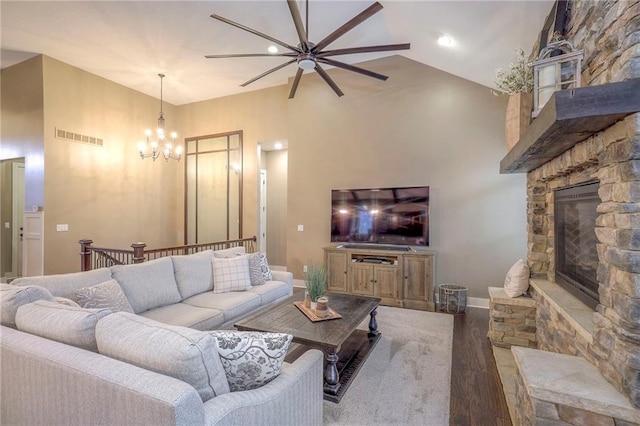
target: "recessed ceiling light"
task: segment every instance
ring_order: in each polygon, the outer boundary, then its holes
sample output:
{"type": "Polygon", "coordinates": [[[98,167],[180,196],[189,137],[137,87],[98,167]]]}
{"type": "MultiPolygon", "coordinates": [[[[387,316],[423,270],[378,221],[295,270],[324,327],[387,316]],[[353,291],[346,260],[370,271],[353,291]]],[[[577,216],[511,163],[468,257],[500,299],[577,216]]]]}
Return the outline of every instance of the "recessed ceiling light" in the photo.
{"type": "Polygon", "coordinates": [[[274,45],[270,45],[268,48],[268,52],[272,53],[276,53],[278,52],[278,48],[274,45]]]}
{"type": "Polygon", "coordinates": [[[283,146],[282,143],[277,142],[278,143],[275,143],[274,147],[276,147],[274,148],[278,150],[282,149],[283,146]]]}
{"type": "Polygon", "coordinates": [[[455,41],[449,36],[443,34],[438,37],[437,41],[439,45],[444,46],[451,47],[455,45],[455,41]]]}

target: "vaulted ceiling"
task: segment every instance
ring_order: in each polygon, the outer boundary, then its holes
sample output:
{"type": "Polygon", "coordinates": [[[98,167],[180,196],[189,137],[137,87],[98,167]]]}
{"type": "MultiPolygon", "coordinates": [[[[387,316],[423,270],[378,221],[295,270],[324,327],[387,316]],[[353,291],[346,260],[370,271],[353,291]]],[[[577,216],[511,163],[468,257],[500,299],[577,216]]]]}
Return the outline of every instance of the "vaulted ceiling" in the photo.
{"type": "MultiPolygon", "coordinates": [[[[293,45],[298,44],[298,37],[285,0],[235,1],[47,1],[41,2],[2,0],[0,4],[1,42],[1,64],[3,68],[38,54],[44,54],[154,97],[159,97],[159,73],[164,73],[164,100],[179,105],[288,83],[296,71],[295,63],[242,88],[240,84],[286,61],[283,57],[204,59],[205,54],[248,53],[266,53],[271,42],[211,18],[211,14],[217,14],[293,45]]],[[[513,61],[516,48],[531,49],[553,4],[551,0],[473,1],[431,1],[381,0],[384,9],[365,21],[330,45],[331,49],[382,44],[411,43],[411,50],[341,56],[339,60],[352,64],[393,54],[399,54],[488,87],[492,87],[496,67],[506,68],[513,61]],[[435,41],[445,33],[456,41],[453,47],[442,47],[435,41]]],[[[368,7],[374,1],[353,1],[313,0],[309,3],[309,40],[317,42],[368,7]]],[[[305,16],[305,1],[299,1],[300,10],[305,16]]],[[[304,77],[298,90],[304,90],[304,77]]],[[[347,96],[349,87],[341,87],[347,96]]]]}

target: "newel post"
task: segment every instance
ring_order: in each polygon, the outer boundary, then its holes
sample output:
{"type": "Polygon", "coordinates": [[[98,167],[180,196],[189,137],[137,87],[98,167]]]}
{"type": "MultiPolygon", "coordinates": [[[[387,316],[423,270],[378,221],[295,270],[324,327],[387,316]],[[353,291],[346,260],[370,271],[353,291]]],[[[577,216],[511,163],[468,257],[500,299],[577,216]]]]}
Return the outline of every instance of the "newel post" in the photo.
{"type": "Polygon", "coordinates": [[[145,262],[144,261],[144,249],[146,246],[146,244],[142,242],[141,242],[130,244],[133,249],[133,256],[132,260],[134,264],[141,263],[145,262]]]}
{"type": "Polygon", "coordinates": [[[86,271],[91,270],[91,252],[90,247],[93,241],[89,239],[78,240],[81,247],[81,253],[80,251],[81,261],[81,271],[86,271]]]}

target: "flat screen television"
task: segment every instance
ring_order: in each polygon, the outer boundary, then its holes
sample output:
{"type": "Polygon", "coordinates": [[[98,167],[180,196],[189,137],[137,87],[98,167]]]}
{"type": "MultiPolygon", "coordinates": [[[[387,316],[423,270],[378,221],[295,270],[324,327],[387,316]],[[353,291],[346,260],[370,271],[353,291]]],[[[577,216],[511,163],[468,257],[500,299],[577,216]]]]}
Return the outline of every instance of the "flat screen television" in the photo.
{"type": "Polygon", "coordinates": [[[410,187],[357,189],[344,189],[332,190],[331,237],[331,242],[429,246],[429,186],[424,186],[410,187]]]}

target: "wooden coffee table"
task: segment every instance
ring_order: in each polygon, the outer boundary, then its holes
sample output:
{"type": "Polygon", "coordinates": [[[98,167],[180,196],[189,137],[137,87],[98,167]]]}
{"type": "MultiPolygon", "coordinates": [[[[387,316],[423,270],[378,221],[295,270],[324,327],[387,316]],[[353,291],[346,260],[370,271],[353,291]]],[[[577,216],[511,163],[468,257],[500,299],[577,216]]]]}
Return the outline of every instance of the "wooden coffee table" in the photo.
{"type": "Polygon", "coordinates": [[[293,341],[305,346],[289,352],[288,361],[300,355],[309,348],[321,349],[325,354],[324,393],[326,400],[339,402],[353,379],[381,336],[377,328],[376,311],[381,299],[352,295],[328,293],[329,305],[332,309],[341,314],[343,318],[313,322],[294,305],[293,301],[302,300],[304,295],[300,293],[278,304],[272,308],[245,318],[234,325],[239,330],[285,333],[293,335],[293,341]],[[357,330],[358,325],[369,316],[369,331],[357,330]]]}

